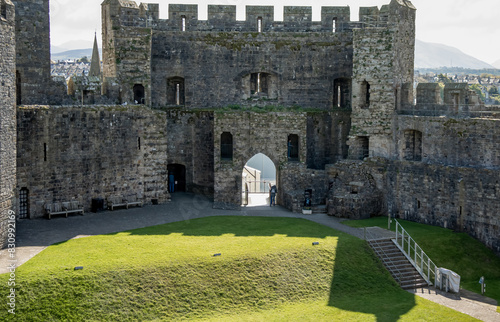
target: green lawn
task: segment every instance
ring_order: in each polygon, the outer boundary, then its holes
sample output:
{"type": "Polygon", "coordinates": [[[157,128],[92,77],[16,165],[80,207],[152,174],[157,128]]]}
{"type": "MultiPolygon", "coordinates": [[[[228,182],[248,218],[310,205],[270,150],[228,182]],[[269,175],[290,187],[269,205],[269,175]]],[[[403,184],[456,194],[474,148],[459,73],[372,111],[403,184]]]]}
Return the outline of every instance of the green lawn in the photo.
{"type": "MultiPolygon", "coordinates": [[[[98,236],[76,239],[50,246],[16,271],[16,321],[74,321],[113,320],[126,321],[200,319],[216,321],[231,320],[315,321],[348,320],[371,321],[420,320],[436,320],[472,321],[471,317],[414,296],[398,287],[364,241],[303,219],[229,216],[199,219],[98,236]],[[84,270],[73,270],[77,266],[83,266],[84,270]]],[[[3,302],[0,320],[6,320],[7,312],[3,302]]],[[[0,275],[1,282],[6,283],[8,276],[0,275]]]]}
{"type": "MultiPolygon", "coordinates": [[[[403,227],[421,247],[424,251],[434,262],[439,267],[444,267],[453,270],[461,276],[461,288],[481,294],[479,280],[481,276],[485,276],[486,286],[486,291],[485,295],[494,299],[500,304],[500,257],[497,256],[480,242],[471,237],[465,233],[457,233],[451,230],[412,222],[403,220],[398,220],[403,227]]],[[[378,226],[387,230],[387,217],[375,217],[364,220],[359,220],[345,221],[344,224],[354,227],[363,227],[378,226]]],[[[395,222],[394,219],[391,225],[391,230],[395,230],[395,222]]],[[[500,313],[500,306],[498,310],[500,313]]]]}

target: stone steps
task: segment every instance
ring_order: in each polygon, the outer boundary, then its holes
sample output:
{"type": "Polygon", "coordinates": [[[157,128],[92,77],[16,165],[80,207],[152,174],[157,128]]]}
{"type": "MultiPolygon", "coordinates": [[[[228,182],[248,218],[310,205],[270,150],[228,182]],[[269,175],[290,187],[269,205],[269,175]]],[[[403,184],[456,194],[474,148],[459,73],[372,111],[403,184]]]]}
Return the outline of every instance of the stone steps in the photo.
{"type": "Polygon", "coordinates": [[[385,239],[383,240],[372,240],[368,242],[371,247],[398,284],[404,289],[414,289],[423,287],[428,285],[427,283],[418,272],[406,257],[390,239],[385,239]]]}

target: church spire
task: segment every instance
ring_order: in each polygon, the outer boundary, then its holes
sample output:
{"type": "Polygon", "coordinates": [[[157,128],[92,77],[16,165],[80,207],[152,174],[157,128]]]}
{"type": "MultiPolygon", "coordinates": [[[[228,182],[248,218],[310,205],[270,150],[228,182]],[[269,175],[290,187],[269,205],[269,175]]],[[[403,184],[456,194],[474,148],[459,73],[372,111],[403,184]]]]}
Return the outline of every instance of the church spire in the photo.
{"type": "Polygon", "coordinates": [[[89,76],[95,76],[100,77],[101,71],[100,65],[99,50],[98,52],[97,36],[95,32],[95,37],[94,42],[91,63],[89,74],[89,76]]]}

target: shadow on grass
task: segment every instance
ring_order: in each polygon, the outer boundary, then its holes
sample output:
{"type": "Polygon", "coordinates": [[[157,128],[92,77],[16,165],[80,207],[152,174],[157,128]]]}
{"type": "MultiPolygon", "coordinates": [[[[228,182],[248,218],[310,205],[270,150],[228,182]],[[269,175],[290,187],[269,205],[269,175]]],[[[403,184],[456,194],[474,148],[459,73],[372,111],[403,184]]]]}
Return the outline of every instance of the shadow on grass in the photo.
{"type": "Polygon", "coordinates": [[[222,236],[228,234],[236,236],[264,236],[285,235],[289,237],[323,238],[330,237],[337,237],[338,241],[328,304],[330,306],[349,311],[374,315],[378,321],[396,321],[415,306],[415,300],[414,295],[402,290],[392,278],[364,241],[302,218],[249,217],[239,216],[221,216],[201,218],[151,227],[128,231],[132,235],[166,235],[177,233],[187,236],[222,236]]]}
{"type": "Polygon", "coordinates": [[[340,237],[337,244],[336,255],[328,305],[334,307],[344,310],[373,315],[376,317],[377,321],[397,321],[415,306],[415,296],[401,289],[376,257],[367,244],[363,241],[359,241],[363,250],[363,254],[354,255],[350,253],[351,246],[346,245],[347,241],[340,237]]]}
{"type": "MultiPolygon", "coordinates": [[[[185,236],[220,236],[230,234],[239,237],[259,236],[266,237],[277,235],[284,235],[290,237],[324,238],[336,235],[332,229],[301,218],[269,217],[264,217],[254,216],[250,217],[244,216],[213,216],[177,222],[131,230],[124,232],[133,235],[160,235],[181,234],[185,236]]],[[[119,233],[113,233],[112,235],[119,233]]]]}

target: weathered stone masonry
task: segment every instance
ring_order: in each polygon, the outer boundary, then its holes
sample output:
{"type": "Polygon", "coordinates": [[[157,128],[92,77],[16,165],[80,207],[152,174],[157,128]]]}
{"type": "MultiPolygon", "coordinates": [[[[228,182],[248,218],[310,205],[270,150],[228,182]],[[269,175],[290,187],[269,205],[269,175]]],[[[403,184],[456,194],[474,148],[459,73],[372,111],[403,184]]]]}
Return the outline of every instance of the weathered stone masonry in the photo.
{"type": "MultiPolygon", "coordinates": [[[[284,7],[284,21],[275,21],[272,7],[248,6],[246,21],[236,21],[236,6],[209,5],[207,21],[199,20],[197,5],[169,5],[169,20],[160,20],[158,4],[139,4],[126,0],[106,0],[102,3],[103,59],[102,96],[94,92],[93,101],[128,105],[84,107],[23,106],[18,109],[17,192],[29,193],[29,206],[25,215],[32,218],[43,215],[43,204],[78,199],[88,210],[92,198],[105,198],[112,195],[135,195],[147,202],[168,200],[167,179],[169,171],[176,174],[177,190],[191,191],[213,197],[215,207],[235,209],[241,206],[241,180],[243,165],[259,151],[271,158],[277,169],[278,203],[294,211],[302,210],[304,189],[311,189],[313,205],[328,205],[328,212],[335,216],[361,218],[390,212],[399,217],[467,232],[500,254],[498,173],[499,167],[497,118],[475,99],[465,84],[446,87],[444,104],[439,101],[435,85],[418,86],[416,106],[413,100],[413,71],[416,10],[408,0],[393,0],[381,7],[360,8],[360,22],[350,22],[348,7],[322,7],[321,21],[312,21],[311,7],[284,7]],[[298,154],[290,159],[287,155],[287,141],[291,138],[297,140],[298,154]]],[[[45,92],[57,102],[64,102],[49,81],[48,0],[19,0],[19,16],[36,21],[32,27],[18,18],[17,39],[18,99],[23,103],[47,104],[45,92]],[[41,31],[34,43],[40,50],[21,42],[36,31],[41,31]]],[[[16,151],[14,147],[2,150],[1,162],[16,151]]],[[[2,177],[15,178],[12,172],[2,172],[2,177]]],[[[7,65],[13,62],[2,56],[0,62],[7,65]]],[[[9,110],[12,104],[0,107],[9,110]]]]}
{"type": "Polygon", "coordinates": [[[55,107],[33,106],[18,109],[18,152],[17,161],[18,177],[17,184],[19,189],[27,188],[29,195],[29,204],[27,216],[31,218],[40,217],[46,213],[43,208],[46,203],[78,200],[89,212],[92,198],[106,198],[112,196],[134,196],[149,204],[153,198],[162,203],[169,198],[167,188],[167,145],[165,133],[166,125],[165,113],[135,106],[129,107],[55,107]]]}
{"type": "Polygon", "coordinates": [[[15,93],[15,10],[11,0],[0,0],[0,104],[0,247],[5,247],[7,242],[8,218],[8,212],[17,210],[14,206],[14,192],[16,177],[16,166],[15,162],[16,148],[15,93]]]}

